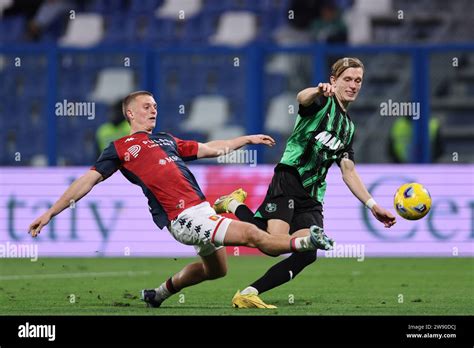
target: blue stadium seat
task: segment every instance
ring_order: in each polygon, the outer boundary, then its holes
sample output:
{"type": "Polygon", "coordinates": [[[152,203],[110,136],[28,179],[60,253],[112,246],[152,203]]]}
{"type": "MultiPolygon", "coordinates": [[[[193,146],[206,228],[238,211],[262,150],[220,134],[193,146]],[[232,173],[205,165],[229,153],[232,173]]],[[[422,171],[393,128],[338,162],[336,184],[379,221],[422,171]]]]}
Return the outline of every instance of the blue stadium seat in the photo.
{"type": "Polygon", "coordinates": [[[180,30],[184,33],[184,22],[179,22],[174,20],[158,18],[151,19],[144,36],[144,41],[152,43],[156,45],[176,45],[180,39],[180,30]]]}
{"type": "Polygon", "coordinates": [[[261,0],[257,1],[253,0],[222,0],[220,1],[208,0],[203,2],[203,7],[202,11],[205,13],[216,12],[216,11],[222,13],[226,11],[245,11],[258,12],[281,11],[286,12],[289,6],[289,0],[261,0]]]}
{"type": "Polygon", "coordinates": [[[13,129],[19,127],[21,121],[20,117],[17,117],[19,110],[19,104],[14,98],[8,97],[3,97],[2,100],[1,111],[0,115],[2,116],[3,124],[2,129],[13,129]]]}
{"type": "Polygon", "coordinates": [[[69,22],[62,17],[59,17],[48,26],[41,34],[39,41],[40,42],[44,44],[48,43],[55,44],[59,38],[63,36],[65,34],[67,27],[68,23],[69,22]]]}
{"type": "Polygon", "coordinates": [[[262,12],[260,13],[258,25],[258,32],[257,41],[265,43],[273,41],[273,35],[275,30],[280,27],[288,24],[288,17],[287,13],[280,10],[271,10],[273,11],[262,12]]]}
{"type": "Polygon", "coordinates": [[[48,89],[47,89],[48,81],[46,73],[41,74],[32,74],[28,76],[25,80],[25,84],[24,95],[29,98],[36,97],[46,97],[48,89]]]}
{"type": "Polygon", "coordinates": [[[202,5],[201,12],[202,14],[207,15],[210,13],[221,13],[227,9],[227,5],[225,1],[204,0],[202,0],[202,5]]]}
{"type": "Polygon", "coordinates": [[[79,71],[73,72],[60,72],[59,74],[58,96],[62,99],[69,99],[86,100],[86,96],[93,90],[95,84],[95,80],[96,74],[95,70],[90,70],[84,69],[79,71]]]}
{"type": "Polygon", "coordinates": [[[287,76],[279,74],[269,74],[265,76],[264,88],[264,100],[268,100],[277,95],[282,93],[287,90],[288,80],[287,76]]]}
{"type": "Polygon", "coordinates": [[[58,151],[57,149],[58,156],[66,160],[66,165],[92,165],[97,157],[97,151],[95,143],[95,135],[94,130],[80,127],[66,131],[58,132],[58,151]]]}
{"type": "Polygon", "coordinates": [[[199,15],[188,19],[184,22],[183,34],[181,40],[185,43],[195,44],[199,44],[206,43],[209,35],[205,33],[208,26],[206,26],[207,20],[202,16],[199,15]]]}
{"type": "Polygon", "coordinates": [[[131,13],[138,14],[138,13],[143,14],[148,14],[153,15],[155,10],[162,5],[163,1],[164,0],[130,0],[130,5],[129,10],[131,13]]]}
{"type": "Polygon", "coordinates": [[[94,12],[99,13],[104,15],[114,13],[121,12],[126,10],[125,1],[121,0],[93,0],[86,3],[85,12],[94,12]]]}
{"type": "Polygon", "coordinates": [[[22,161],[26,161],[29,162],[34,155],[44,154],[46,151],[46,132],[33,132],[26,127],[22,127],[17,130],[17,135],[20,140],[17,144],[18,151],[21,153],[22,161]]]}
{"type": "Polygon", "coordinates": [[[15,73],[10,70],[4,70],[0,76],[1,80],[0,87],[0,95],[3,96],[12,96],[12,91],[14,90],[15,86],[15,73]]]}
{"type": "Polygon", "coordinates": [[[17,42],[24,41],[25,37],[24,36],[24,30],[26,23],[25,18],[21,16],[14,16],[10,17],[5,17],[0,20],[0,42],[5,43],[13,43],[17,42]]]}
{"type": "Polygon", "coordinates": [[[133,15],[130,19],[130,16],[122,13],[119,13],[111,15],[104,15],[105,23],[105,30],[104,34],[103,43],[108,44],[126,43],[130,43],[134,41],[137,37],[136,33],[137,19],[133,15]]]}

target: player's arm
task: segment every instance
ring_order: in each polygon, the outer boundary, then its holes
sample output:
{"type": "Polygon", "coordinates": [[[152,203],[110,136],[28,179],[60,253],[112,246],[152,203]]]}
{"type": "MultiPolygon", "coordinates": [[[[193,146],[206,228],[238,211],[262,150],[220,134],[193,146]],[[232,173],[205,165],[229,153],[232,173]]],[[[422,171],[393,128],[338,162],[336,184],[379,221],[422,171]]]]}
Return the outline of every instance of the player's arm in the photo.
{"type": "Polygon", "coordinates": [[[52,217],[57,215],[69,206],[70,206],[71,202],[77,202],[88,193],[89,193],[94,186],[104,179],[101,174],[94,170],[90,170],[82,176],[75,180],[49,210],[35,220],[29,227],[29,232],[32,237],[36,237],[44,226],[48,224],[52,217]]]}
{"type": "Polygon", "coordinates": [[[364,204],[370,208],[374,216],[386,226],[384,227],[390,227],[395,224],[396,220],[394,216],[387,210],[377,204],[368,191],[362,180],[358,174],[356,170],[354,162],[351,159],[343,158],[340,163],[343,180],[353,194],[364,204]]]}
{"type": "Polygon", "coordinates": [[[274,139],[267,135],[261,134],[255,135],[250,135],[238,137],[233,139],[225,140],[218,140],[212,141],[205,143],[198,143],[198,149],[197,158],[210,158],[225,155],[246,145],[253,144],[263,144],[269,146],[275,145],[274,139]]]}
{"type": "Polygon", "coordinates": [[[329,83],[320,83],[315,87],[310,87],[305,89],[301,91],[297,94],[297,101],[303,106],[309,106],[315,101],[317,97],[322,96],[329,97],[334,96],[335,92],[335,88],[329,83]]]}

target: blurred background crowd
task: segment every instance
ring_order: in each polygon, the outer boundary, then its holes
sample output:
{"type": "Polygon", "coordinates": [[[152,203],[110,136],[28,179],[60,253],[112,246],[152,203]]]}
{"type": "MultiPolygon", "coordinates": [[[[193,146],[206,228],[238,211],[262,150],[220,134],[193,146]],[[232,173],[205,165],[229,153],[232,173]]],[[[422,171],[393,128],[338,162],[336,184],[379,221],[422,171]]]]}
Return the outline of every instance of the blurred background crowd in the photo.
{"type": "Polygon", "coordinates": [[[474,2],[467,0],[258,0],[0,0],[0,165],[90,165],[109,142],[128,133],[129,128],[121,113],[120,101],[129,92],[139,89],[151,90],[158,102],[158,131],[168,131],[181,138],[205,141],[259,132],[273,135],[279,144],[276,149],[262,151],[259,155],[260,164],[278,162],[297,113],[296,93],[302,89],[328,79],[329,66],[340,56],[356,56],[364,62],[366,69],[362,91],[349,112],[357,127],[355,142],[356,161],[360,163],[399,163],[416,162],[416,121],[404,114],[397,117],[380,116],[380,103],[420,101],[424,117],[429,117],[427,130],[430,144],[429,162],[474,162],[474,45],[471,27],[474,20],[474,2]],[[92,103],[94,115],[58,115],[57,103],[92,103]]]}

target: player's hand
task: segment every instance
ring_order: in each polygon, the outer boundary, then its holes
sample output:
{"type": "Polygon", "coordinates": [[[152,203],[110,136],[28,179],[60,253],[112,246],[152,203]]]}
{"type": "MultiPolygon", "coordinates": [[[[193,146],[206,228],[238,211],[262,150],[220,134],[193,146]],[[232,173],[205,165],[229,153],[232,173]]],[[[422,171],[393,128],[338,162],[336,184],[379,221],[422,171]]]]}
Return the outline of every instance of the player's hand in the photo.
{"type": "Polygon", "coordinates": [[[249,144],[262,144],[272,147],[270,146],[274,146],[276,144],[275,140],[271,137],[267,135],[263,134],[258,134],[256,135],[250,135],[248,136],[249,144]]]}
{"type": "Polygon", "coordinates": [[[396,223],[396,219],[395,216],[385,209],[377,204],[373,206],[371,210],[376,219],[383,223],[386,228],[390,228],[392,226],[396,223]]]}
{"type": "Polygon", "coordinates": [[[318,89],[318,95],[323,95],[326,97],[331,97],[335,95],[335,87],[329,83],[319,83],[317,87],[318,89]]]}
{"type": "Polygon", "coordinates": [[[30,224],[28,233],[34,238],[38,235],[43,227],[48,224],[51,219],[51,213],[47,212],[45,213],[30,224]]]}

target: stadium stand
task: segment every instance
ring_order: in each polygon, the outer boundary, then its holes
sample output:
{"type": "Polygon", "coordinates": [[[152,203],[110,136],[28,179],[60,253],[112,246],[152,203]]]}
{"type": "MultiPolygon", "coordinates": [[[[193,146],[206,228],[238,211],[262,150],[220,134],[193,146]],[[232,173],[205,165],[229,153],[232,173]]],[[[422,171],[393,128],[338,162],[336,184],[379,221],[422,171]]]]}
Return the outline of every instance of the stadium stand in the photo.
{"type": "Polygon", "coordinates": [[[220,128],[226,124],[229,115],[228,108],[228,102],[223,96],[199,96],[193,99],[190,116],[186,121],[182,123],[181,128],[186,131],[195,131],[209,134],[214,129],[220,128]]]}
{"type": "Polygon", "coordinates": [[[74,47],[86,47],[95,45],[102,41],[103,33],[103,18],[100,14],[88,13],[77,14],[76,18],[70,21],[64,36],[60,38],[59,43],[60,45],[74,47]]]}
{"type": "Polygon", "coordinates": [[[256,17],[253,13],[247,12],[227,12],[222,14],[216,34],[210,38],[210,43],[218,45],[224,45],[239,46],[244,45],[252,41],[256,36],[257,28],[256,17]],[[234,28],[240,28],[237,32],[234,28]]]}
{"type": "Polygon", "coordinates": [[[133,72],[125,68],[107,68],[100,71],[98,75],[96,87],[89,97],[90,100],[111,104],[133,91],[135,88],[133,72]]]}
{"type": "Polygon", "coordinates": [[[166,18],[175,19],[181,15],[182,15],[183,19],[188,19],[200,12],[202,4],[200,0],[193,1],[181,0],[166,0],[163,5],[155,10],[155,16],[161,18],[166,18]]]}
{"type": "MultiPolygon", "coordinates": [[[[157,97],[159,108],[159,127],[182,137],[196,137],[204,142],[211,134],[210,123],[217,128],[246,129],[254,122],[253,131],[269,132],[282,142],[292,125],[284,116],[292,99],[300,89],[313,83],[316,76],[327,76],[327,68],[338,54],[325,53],[322,62],[312,44],[305,46],[303,51],[291,51],[297,40],[279,41],[278,32],[289,25],[288,14],[292,2],[288,0],[167,1],[163,0],[90,0],[75,2],[75,19],[42,33],[37,51],[19,54],[12,46],[29,43],[28,22],[31,15],[18,13],[2,17],[0,21],[0,75],[1,125],[8,135],[1,143],[0,165],[18,165],[7,150],[17,147],[31,159],[36,155],[47,155],[47,136],[32,149],[18,142],[18,128],[7,114],[14,112],[22,126],[31,123],[32,108],[35,120],[34,131],[47,135],[47,122],[51,122],[51,108],[57,100],[94,101],[99,112],[94,120],[67,118],[56,118],[58,155],[62,164],[85,165],[94,161],[97,152],[91,150],[73,154],[64,146],[74,133],[81,142],[88,142],[105,117],[107,106],[135,88],[152,90],[157,97]],[[248,102],[255,80],[260,87],[261,105],[249,107],[248,102]],[[54,54],[58,66],[51,68],[51,40],[61,45],[54,54]],[[261,54],[261,63],[253,61],[249,48],[257,48],[261,54]],[[68,50],[68,48],[92,47],[112,48],[110,52],[91,49],[68,50]],[[185,21],[176,16],[178,7],[185,12],[185,21]],[[285,46],[284,51],[270,51],[277,44],[285,46]],[[22,107],[12,107],[11,99],[21,101],[22,107]],[[131,66],[124,66],[124,57],[130,58],[131,66]],[[136,44],[146,48],[135,50],[136,44]],[[260,64],[259,69],[253,69],[254,64],[260,64]],[[282,112],[279,106],[286,103],[282,112]],[[55,79],[53,91],[51,79],[55,79]]],[[[472,2],[463,0],[452,2],[436,0],[414,2],[406,0],[386,0],[373,2],[368,0],[334,1],[340,8],[347,24],[350,44],[371,43],[398,45],[402,36],[405,43],[429,43],[472,42],[472,32],[464,29],[472,20],[472,2]],[[399,11],[403,11],[404,19],[398,19],[399,11]]],[[[352,52],[350,45],[346,53],[360,56],[367,68],[364,84],[358,101],[351,106],[351,115],[359,125],[355,146],[359,162],[383,163],[388,158],[376,148],[385,148],[392,119],[379,116],[380,103],[389,99],[404,101],[412,100],[413,74],[413,51],[394,51],[366,52],[359,50],[352,52]]],[[[448,162],[454,149],[460,149],[462,161],[474,161],[471,149],[474,129],[472,97],[474,93],[474,52],[461,50],[452,52],[434,51],[429,53],[430,100],[431,113],[442,121],[447,151],[441,161],[448,162]],[[456,69],[445,69],[454,57],[460,58],[456,69]]],[[[274,162],[278,156],[265,150],[263,162],[274,162]]],[[[0,13],[6,12],[13,1],[1,1],[0,13]]],[[[319,46],[326,53],[332,46],[319,46]]]]}

